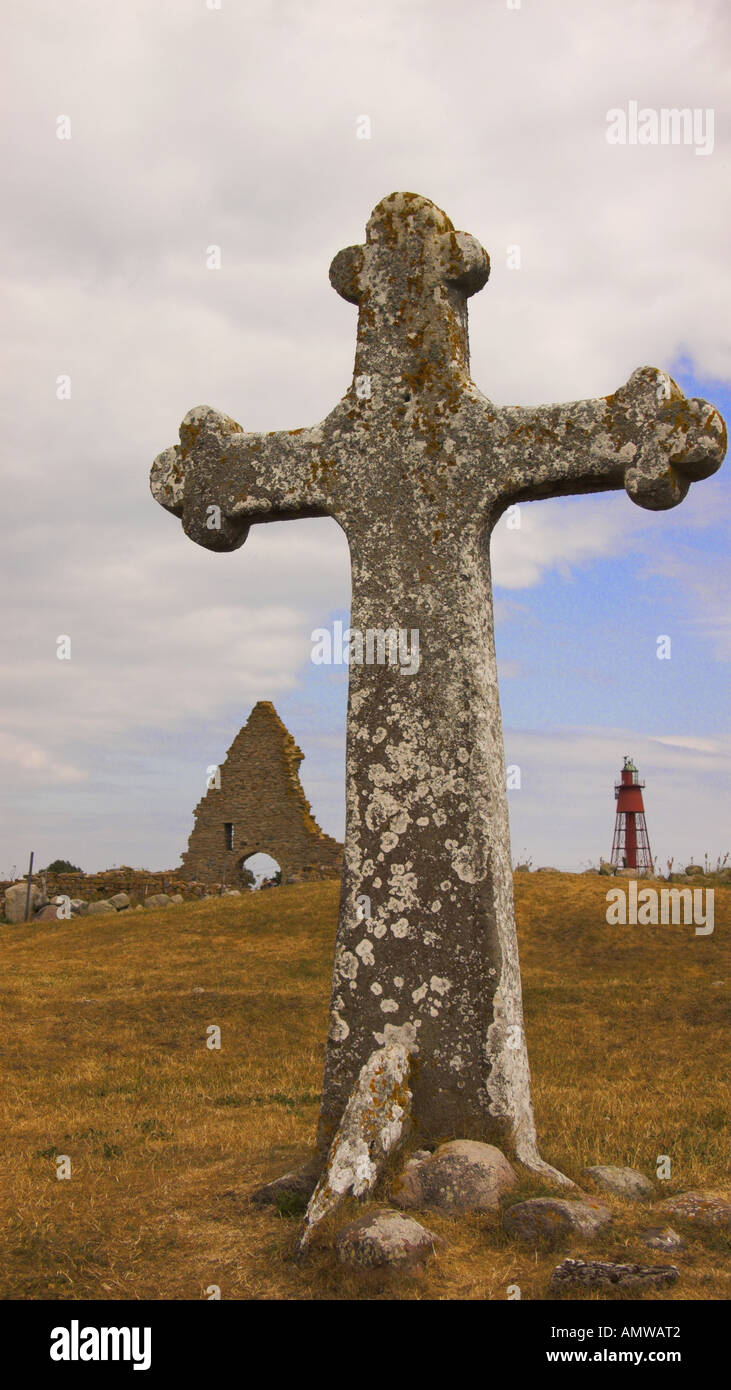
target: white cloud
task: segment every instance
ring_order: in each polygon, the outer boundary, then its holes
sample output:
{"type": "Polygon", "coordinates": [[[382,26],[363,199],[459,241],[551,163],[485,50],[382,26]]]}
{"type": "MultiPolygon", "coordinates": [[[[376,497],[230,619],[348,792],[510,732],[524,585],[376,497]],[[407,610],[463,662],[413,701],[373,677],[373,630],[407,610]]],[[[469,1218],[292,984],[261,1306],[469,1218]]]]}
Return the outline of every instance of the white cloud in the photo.
{"type": "MultiPolygon", "coordinates": [[[[483,242],[492,256],[492,280],[470,306],[473,375],[495,401],[530,403],[606,393],[645,361],[668,368],[683,350],[703,373],[728,374],[728,152],[719,122],[714,156],[703,160],[684,148],[610,148],[604,138],[606,110],[633,97],[654,105],[724,106],[727,19],[722,9],[679,0],[617,1],[605,9],[577,0],[548,0],[516,10],[472,0],[446,11],[440,0],[376,0],[360,11],[337,0],[183,7],[177,1],[112,7],[76,0],[60,24],[52,0],[36,0],[11,12],[7,42],[7,117],[0,132],[6,213],[0,251],[9,341],[0,386],[4,400],[4,531],[0,556],[8,598],[0,667],[9,736],[47,758],[30,770],[50,787],[63,767],[94,767],[109,755],[133,768],[142,738],[216,723],[228,709],[296,691],[312,630],[349,603],[348,545],[333,522],[291,523],[256,529],[236,556],[212,556],[193,548],[150,498],[146,478],[154,454],[174,441],[182,414],[202,401],[227,411],[251,430],[312,424],[325,415],[350,382],[357,315],[327,285],[333,252],[362,238],[369,209],[393,188],[422,191],[483,242]],[[72,635],[72,662],[57,662],[54,643],[59,632],[72,635]],[[72,375],[72,400],[56,400],[56,376],[72,375]],[[355,140],[356,117],[372,116],[373,139],[355,140]],[[205,247],[222,247],[222,270],[205,270],[205,247]],[[55,139],[56,116],[71,116],[72,140],[55,139]],[[522,269],[507,269],[506,247],[521,244],[522,269]]],[[[545,576],[639,548],[648,518],[618,497],[522,507],[523,528],[494,536],[495,579],[505,589],[531,589],[545,576]]],[[[685,584],[692,619],[726,651],[729,621],[712,585],[712,569],[658,543],[653,561],[685,584]]],[[[693,554],[713,484],[702,484],[657,535],[686,538],[693,554]]],[[[42,814],[76,824],[103,861],[103,831],[65,804],[42,814]]],[[[23,784],[20,754],[7,764],[15,836],[23,784]]],[[[138,815],[118,793],[115,836],[133,835],[138,815]]]]}
{"type": "Polygon", "coordinates": [[[533,587],[551,570],[566,576],[575,567],[608,555],[621,556],[637,544],[645,524],[640,511],[616,498],[597,500],[584,498],[550,503],[540,502],[521,505],[511,519],[520,521],[520,528],[511,528],[505,513],[493,533],[491,547],[493,579],[496,586],[512,590],[533,587]]]}
{"type": "Polygon", "coordinates": [[[721,750],[718,741],[690,736],[691,735],[675,736],[664,735],[666,736],[655,736],[650,740],[664,746],[717,756],[721,750]]]}
{"type": "Polygon", "coordinates": [[[4,781],[8,776],[17,775],[26,783],[37,774],[39,780],[46,784],[62,784],[86,781],[87,774],[84,770],[71,764],[58,761],[45,749],[24,739],[0,732],[0,766],[4,767],[4,781]]]}

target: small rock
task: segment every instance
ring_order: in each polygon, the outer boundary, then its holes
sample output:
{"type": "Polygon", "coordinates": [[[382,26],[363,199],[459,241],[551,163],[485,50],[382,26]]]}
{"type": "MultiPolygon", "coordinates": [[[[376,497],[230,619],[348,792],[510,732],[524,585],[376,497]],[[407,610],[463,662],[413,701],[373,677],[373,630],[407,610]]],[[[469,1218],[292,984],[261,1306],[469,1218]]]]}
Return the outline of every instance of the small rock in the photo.
{"type": "Polygon", "coordinates": [[[250,1201],[257,1205],[276,1205],[279,1198],[285,1196],[296,1196],[308,1202],[315,1189],[321,1169],[321,1164],[314,1158],[298,1168],[288,1172],[258,1188],[251,1194],[250,1201]]]}
{"type": "Polygon", "coordinates": [[[393,1185],[392,1200],[397,1207],[406,1209],[419,1207],[426,1204],[420,1177],[424,1165],[425,1159],[431,1158],[430,1152],[423,1156],[417,1153],[408,1159],[401,1174],[397,1177],[393,1185]]]}
{"type": "Polygon", "coordinates": [[[413,1219],[393,1210],[385,1209],[360,1218],[344,1227],[337,1237],[336,1247],[339,1260],[345,1264],[367,1268],[381,1267],[387,1265],[408,1266],[422,1261],[435,1252],[435,1236],[413,1219]]]}
{"type": "Polygon", "coordinates": [[[575,1233],[590,1238],[612,1222],[612,1214],[603,1206],[586,1201],[551,1198],[534,1198],[509,1207],[504,1214],[503,1221],[505,1230],[526,1243],[535,1244],[541,1241],[553,1243],[575,1233]]]}
{"type": "Polygon", "coordinates": [[[164,893],[159,893],[148,896],[145,900],[145,908],[158,908],[170,906],[170,897],[164,893]]]}
{"type": "Polygon", "coordinates": [[[412,1096],[408,1083],[410,1068],[410,1053],[401,1043],[391,1043],[374,1052],[362,1068],[333,1140],[324,1170],[309,1203],[299,1244],[299,1251],[305,1250],[318,1223],[338,1207],[346,1195],[361,1196],[372,1189],[387,1157],[397,1149],[407,1136],[412,1096]]]}
{"type": "Polygon", "coordinates": [[[686,876],[696,876],[704,874],[703,866],[692,864],[686,866],[684,871],[686,876]]]}
{"type": "Polygon", "coordinates": [[[559,870],[553,867],[549,866],[543,866],[536,868],[535,873],[559,873],[559,870]]]}
{"type": "Polygon", "coordinates": [[[583,1169],[582,1176],[604,1192],[637,1201],[645,1200],[656,1195],[654,1186],[642,1173],[629,1167],[620,1167],[608,1165],[597,1165],[583,1169]]]}
{"type": "Polygon", "coordinates": [[[657,1210],[663,1214],[683,1220],[689,1224],[707,1230],[731,1233],[731,1202],[725,1197],[718,1193],[702,1191],[692,1191],[670,1198],[658,1206],[657,1210]]]}
{"type": "Polygon", "coordinates": [[[116,910],[110,901],[106,900],[95,902],[91,902],[88,907],[87,911],[87,915],[115,914],[116,910]]]}
{"type": "Polygon", "coordinates": [[[442,1145],[432,1154],[413,1156],[394,1185],[392,1201],[400,1208],[423,1208],[450,1211],[494,1211],[498,1209],[501,1195],[515,1186],[517,1179],[515,1172],[501,1151],[492,1145],[470,1140],[454,1140],[442,1145]]]}
{"type": "Polygon", "coordinates": [[[184,898],[181,893],[177,893],[170,896],[170,902],[176,905],[184,904],[184,898]]]}
{"type": "Polygon", "coordinates": [[[643,1266],[635,1264],[619,1264],[599,1261],[589,1262],[579,1259],[566,1259],[554,1271],[550,1282],[549,1293],[559,1293],[565,1289],[588,1288],[617,1288],[638,1292],[644,1290],[662,1288],[674,1284],[680,1275],[676,1266],[643,1266]]]}
{"type": "Polygon", "coordinates": [[[67,920],[59,916],[59,911],[57,905],[53,904],[47,904],[35,914],[33,921],[47,921],[54,920],[56,921],[67,920]]]}
{"type": "Polygon", "coordinates": [[[108,901],[113,905],[116,910],[120,911],[128,909],[130,906],[130,900],[129,895],[125,892],[120,892],[110,897],[108,901]]]}
{"type": "Polygon", "coordinates": [[[685,1248],[685,1240],[669,1226],[662,1228],[651,1228],[642,1233],[640,1237],[644,1244],[652,1248],[672,1250],[685,1248]]]}

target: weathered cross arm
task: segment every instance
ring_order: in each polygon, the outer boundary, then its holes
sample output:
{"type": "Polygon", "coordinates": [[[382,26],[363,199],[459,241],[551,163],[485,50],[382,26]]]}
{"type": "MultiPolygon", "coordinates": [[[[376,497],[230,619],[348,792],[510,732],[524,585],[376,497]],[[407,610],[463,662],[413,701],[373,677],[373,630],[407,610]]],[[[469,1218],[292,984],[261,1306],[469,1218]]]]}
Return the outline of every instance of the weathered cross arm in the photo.
{"type": "Polygon", "coordinates": [[[708,477],[719,468],[726,450],[726,430],[721,416],[708,402],[687,398],[669,376],[650,367],[639,368],[617,392],[605,398],[532,408],[507,407],[499,410],[488,431],[489,445],[495,456],[501,476],[500,499],[506,506],[517,501],[623,488],[635,503],[650,510],[665,510],[683,501],[692,481],[708,477]]]}
{"type": "Polygon", "coordinates": [[[152,494],[163,507],[182,519],[185,532],[195,542],[215,551],[231,551],[243,545],[251,523],[331,514],[335,505],[332,484],[339,470],[336,461],[325,456],[322,428],[247,434],[233,419],[203,405],[190,411],[180,425],[180,443],[163,451],[154,461],[150,482],[152,494]]]}

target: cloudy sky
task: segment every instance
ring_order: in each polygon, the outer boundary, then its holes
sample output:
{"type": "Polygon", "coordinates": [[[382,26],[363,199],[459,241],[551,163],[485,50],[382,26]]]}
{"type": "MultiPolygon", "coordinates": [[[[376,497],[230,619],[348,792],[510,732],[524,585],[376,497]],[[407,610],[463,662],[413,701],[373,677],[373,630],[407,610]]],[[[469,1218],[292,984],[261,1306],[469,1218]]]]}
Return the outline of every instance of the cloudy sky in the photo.
{"type": "MultiPolygon", "coordinates": [[[[178,864],[209,764],[219,761],[257,699],[272,699],[306,754],[302,778],[323,829],[342,836],[345,687],[342,672],[310,664],[311,631],[349,613],[349,562],[344,535],[327,519],[255,528],[241,552],[218,556],[194,547],[148,493],[148,468],[192,405],[210,403],[256,431],[310,425],[325,416],[350,383],[357,313],[328,286],[331,255],[362,237],[371,206],[397,188],[426,194],[491,252],[491,282],[469,305],[473,378],[495,402],[526,404],[608,394],[648,362],[731,414],[728,249],[729,158],[724,93],[731,34],[731,11],[712,0],[459,0],[220,0],[118,0],[27,1],[6,13],[1,276],[5,309],[2,568],[3,588],[0,875],[62,855],[90,870],[124,863],[160,869],[178,864]],[[699,144],[608,144],[608,111],[639,107],[696,109],[714,140],[699,144]],[[71,637],[71,660],[57,659],[59,636],[71,637]],[[209,246],[221,247],[221,269],[206,267],[209,246]],[[508,247],[520,246],[520,268],[510,268],[508,247]]],[[[665,514],[640,511],[621,493],[525,505],[520,531],[500,525],[493,540],[506,761],[521,766],[521,788],[510,793],[513,857],[575,869],[610,853],[614,778],[627,752],[647,777],[646,806],[653,851],[682,860],[731,850],[725,795],[729,774],[729,468],[665,514]],[[657,660],[657,637],[671,637],[671,660],[657,660]]]]}

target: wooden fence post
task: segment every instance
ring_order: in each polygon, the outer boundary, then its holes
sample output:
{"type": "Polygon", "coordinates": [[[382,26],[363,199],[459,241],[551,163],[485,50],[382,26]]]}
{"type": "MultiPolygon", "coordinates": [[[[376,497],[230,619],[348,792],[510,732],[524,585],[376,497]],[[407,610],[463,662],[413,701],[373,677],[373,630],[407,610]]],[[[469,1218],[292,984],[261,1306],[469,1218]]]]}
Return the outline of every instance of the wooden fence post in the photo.
{"type": "Polygon", "coordinates": [[[34,857],[34,852],[31,851],[27,879],[27,886],[25,910],[25,916],[24,920],[27,922],[29,918],[30,903],[32,882],[32,876],[34,857]]]}

